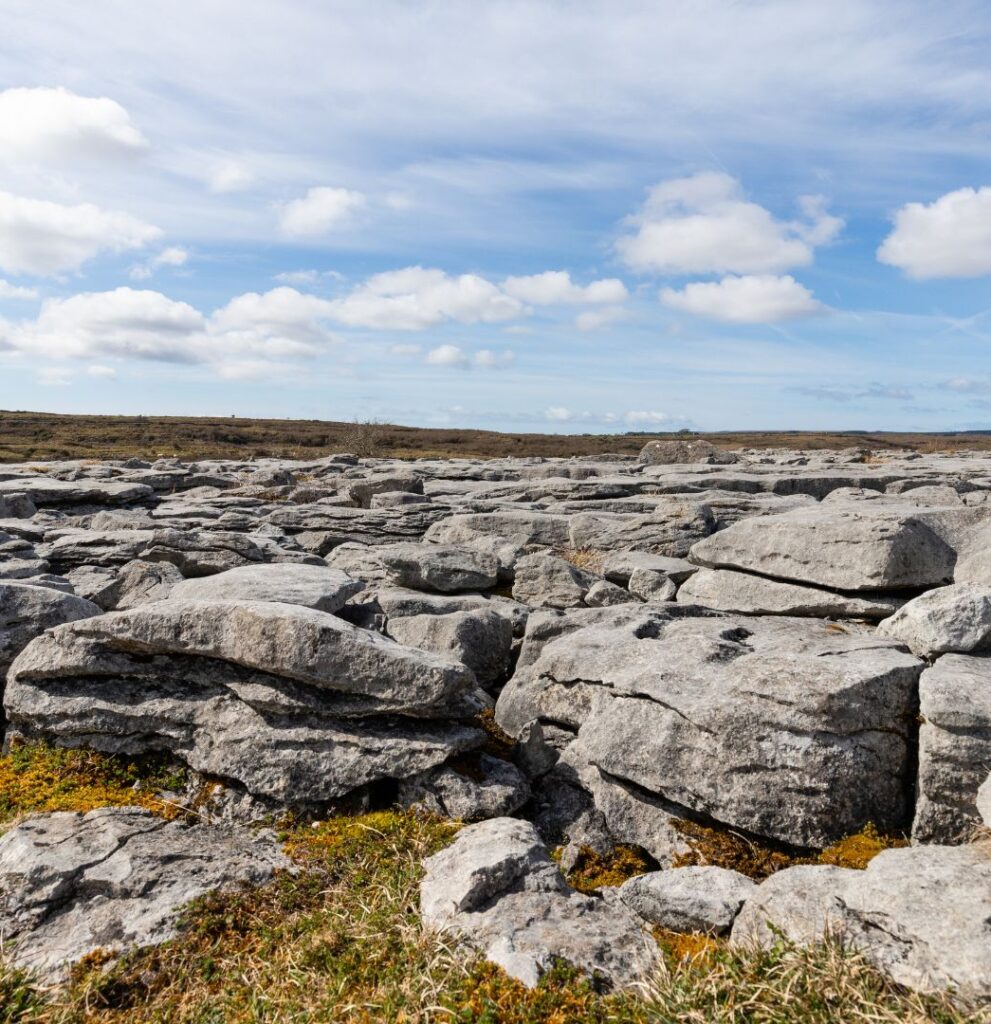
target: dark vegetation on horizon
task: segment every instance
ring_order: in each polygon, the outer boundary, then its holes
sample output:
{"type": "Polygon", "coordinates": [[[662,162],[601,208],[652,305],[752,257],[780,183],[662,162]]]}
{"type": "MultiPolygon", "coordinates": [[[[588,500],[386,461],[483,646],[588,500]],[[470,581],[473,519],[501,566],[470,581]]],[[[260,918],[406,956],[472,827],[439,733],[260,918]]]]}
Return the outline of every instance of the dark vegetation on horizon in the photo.
{"type": "Polygon", "coordinates": [[[785,431],[746,431],[697,434],[691,431],[608,434],[572,434],[507,433],[459,428],[422,428],[380,423],[222,417],[118,416],[72,415],[0,410],[0,462],[61,459],[178,456],[188,458],[226,457],[242,459],[265,457],[308,459],[348,450],[363,457],[435,457],[576,456],[608,453],[635,455],[648,440],[679,436],[701,436],[721,447],[775,447],[799,449],[861,447],[876,449],[908,448],[923,452],[969,449],[991,450],[991,432],[922,433],[785,431]]]}

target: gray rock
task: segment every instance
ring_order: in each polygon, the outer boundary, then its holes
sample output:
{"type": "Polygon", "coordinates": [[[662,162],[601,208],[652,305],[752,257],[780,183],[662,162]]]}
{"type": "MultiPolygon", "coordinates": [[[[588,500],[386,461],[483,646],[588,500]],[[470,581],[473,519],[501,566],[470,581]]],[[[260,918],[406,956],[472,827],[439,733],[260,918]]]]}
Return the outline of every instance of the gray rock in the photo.
{"type": "Polygon", "coordinates": [[[705,504],[677,498],[647,514],[607,514],[592,512],[580,513],[570,517],[569,538],[571,547],[607,551],[627,549],[674,557],[685,557],[696,542],[712,534],[716,525],[712,510],[705,504]]]}
{"type": "Polygon", "coordinates": [[[8,518],[17,519],[30,519],[37,511],[35,504],[26,493],[9,492],[0,496],[0,519],[8,518]]]}
{"type": "Polygon", "coordinates": [[[977,793],[976,806],[985,827],[991,829],[991,773],[980,786],[977,793]]]}
{"type": "Polygon", "coordinates": [[[645,465],[678,465],[699,463],[712,464],[731,464],[739,461],[739,457],[736,453],[718,448],[704,439],[683,440],[682,439],[649,441],[641,451],[638,462],[645,465]]]}
{"type": "Polygon", "coordinates": [[[648,923],[676,932],[701,932],[719,936],[729,931],[742,905],[756,891],[756,884],[750,879],[735,871],[713,866],[701,866],[658,871],[632,878],[620,887],[617,894],[626,905],[648,923]]]}
{"type": "Polygon", "coordinates": [[[635,595],[618,586],[603,579],[593,583],[585,595],[584,602],[588,607],[604,607],[618,605],[637,601],[635,595]]]}
{"type": "Polygon", "coordinates": [[[677,588],[673,580],[661,572],[655,571],[641,567],[637,567],[632,572],[628,581],[629,592],[642,600],[662,603],[675,600],[677,593],[677,588]]]}
{"type": "Polygon", "coordinates": [[[904,603],[902,599],[888,595],[846,594],[731,570],[702,568],[685,582],[678,593],[678,600],[683,603],[694,604],[723,611],[757,615],[780,615],[879,620],[891,615],[904,603]]]}
{"type": "Polygon", "coordinates": [[[133,529],[117,529],[113,530],[73,530],[55,539],[48,549],[47,556],[52,565],[58,572],[66,574],[83,566],[94,566],[102,568],[115,568],[137,559],[154,535],[153,531],[133,529]]]}
{"type": "Polygon", "coordinates": [[[774,617],[674,616],[647,609],[624,625],[589,627],[546,642],[536,661],[518,668],[497,701],[496,717],[502,727],[515,736],[528,721],[545,721],[577,731],[582,760],[612,777],[694,812],[746,831],[802,846],[825,846],[873,821],[882,829],[905,827],[910,810],[906,803],[914,725],[917,680],[924,666],[893,643],[861,628],[830,629],[815,620],[774,617]]]}
{"type": "Polygon", "coordinates": [[[179,600],[265,601],[304,606],[330,613],[338,612],[349,599],[364,589],[364,584],[341,571],[329,568],[323,565],[271,563],[241,566],[214,575],[184,581],[177,584],[172,591],[172,598],[179,600]]]}
{"type": "Polygon", "coordinates": [[[144,604],[166,599],[183,580],[180,571],[169,563],[158,563],[136,560],[126,564],[117,574],[115,610],[125,610],[138,607],[144,604]]]}
{"type": "Polygon", "coordinates": [[[118,574],[116,568],[92,565],[83,565],[68,571],[66,575],[77,595],[95,603],[104,611],[110,611],[115,609],[119,591],[118,574]]]}
{"type": "Polygon", "coordinates": [[[400,782],[397,800],[401,806],[417,808],[455,820],[474,821],[511,815],[530,798],[530,787],[521,772],[510,762],[482,753],[465,755],[460,761],[444,765],[400,782]]]}
{"type": "Polygon", "coordinates": [[[516,563],[513,590],[514,599],[532,607],[567,608],[583,606],[587,592],[601,578],[594,574],[578,568],[560,557],[542,553],[536,553],[522,558],[516,563]]]}
{"type": "Polygon", "coordinates": [[[70,482],[40,475],[36,476],[19,476],[14,479],[0,480],[0,498],[15,494],[25,496],[37,506],[45,508],[66,505],[118,505],[139,502],[153,495],[153,489],[145,484],[120,482],[108,480],[81,479],[70,482]]]}
{"type": "Polygon", "coordinates": [[[387,628],[388,635],[402,644],[438,654],[460,662],[473,672],[480,685],[486,687],[502,681],[507,673],[512,649],[513,629],[511,619],[487,607],[438,615],[417,615],[390,619],[387,628]]]}
{"type": "Polygon", "coordinates": [[[140,557],[148,561],[173,563],[186,578],[206,576],[254,563],[285,562],[323,564],[317,556],[283,548],[259,535],[252,537],[237,533],[219,531],[173,530],[154,531],[146,547],[141,550],[140,557]]]}
{"type": "Polygon", "coordinates": [[[991,658],[951,654],[940,658],[933,667],[923,672],[920,681],[920,702],[919,759],[916,812],[912,832],[913,839],[918,842],[956,843],[968,841],[981,819],[977,804],[977,793],[991,766],[991,658]]]}
{"type": "Polygon", "coordinates": [[[430,503],[430,497],[420,493],[405,491],[387,491],[375,494],[371,496],[369,507],[373,509],[378,508],[392,508],[400,506],[430,503]]]}
{"type": "Polygon", "coordinates": [[[477,548],[479,539],[494,538],[508,544],[515,550],[530,547],[560,548],[569,544],[569,518],[565,516],[513,510],[478,514],[460,514],[450,516],[430,527],[426,534],[426,539],[435,543],[459,544],[477,548]]]}
{"type": "Polygon", "coordinates": [[[60,627],[29,644],[12,666],[4,704],[13,733],[130,755],[168,749],[196,771],[237,783],[251,793],[288,806],[308,806],[333,800],[369,783],[417,774],[483,742],[482,731],[450,720],[474,714],[483,705],[471,674],[460,665],[355,628],[332,615],[296,605],[167,600],[103,616],[93,628],[82,632],[82,622],[60,627]]]}
{"type": "Polygon", "coordinates": [[[968,583],[958,583],[928,591],[905,604],[879,627],[880,634],[900,640],[919,656],[931,657],[949,652],[966,653],[991,649],[991,585],[968,583]]]}
{"type": "Polygon", "coordinates": [[[991,997],[991,858],[980,844],[960,847],[924,846],[887,850],[875,857],[864,871],[825,867],[795,867],[770,876],[745,904],[732,930],[733,942],[776,943],[779,929],[789,938],[804,945],[821,939],[828,930],[862,952],[868,960],[899,984],[926,992],[950,990],[966,997],[991,997]]]}
{"type": "Polygon", "coordinates": [[[65,812],[27,817],[0,838],[0,930],[5,940],[5,953],[15,965],[35,971],[52,981],[64,978],[71,963],[97,950],[114,953],[163,942],[176,935],[179,911],[185,904],[209,891],[269,881],[276,870],[292,868],[271,834],[236,828],[170,823],[135,808],[101,808],[84,815],[65,812]]]}
{"type": "Polygon", "coordinates": [[[658,573],[673,580],[675,584],[683,583],[689,576],[698,571],[698,566],[682,558],[677,558],[640,551],[606,552],[603,557],[602,575],[611,582],[626,586],[637,569],[658,573]]]}
{"type": "Polygon", "coordinates": [[[709,568],[731,568],[837,590],[891,590],[939,585],[952,579],[955,551],[919,518],[906,512],[868,506],[802,509],[780,515],[748,518],[695,544],[691,551],[691,560],[709,568]]]}
{"type": "Polygon", "coordinates": [[[421,885],[421,915],[427,928],[456,934],[529,988],[560,958],[617,986],[632,985],[644,979],[656,964],[656,948],[637,917],[621,904],[585,896],[570,890],[530,823],[498,817],[463,829],[450,847],[424,861],[426,873],[421,885]]]}
{"type": "Polygon", "coordinates": [[[388,473],[374,473],[362,479],[355,479],[348,481],[347,492],[358,507],[369,508],[372,496],[390,492],[423,493],[423,478],[412,471],[388,473]]]}
{"type": "Polygon", "coordinates": [[[461,547],[432,543],[428,544],[393,544],[380,549],[380,556],[389,580],[398,586],[445,593],[488,589],[496,586],[498,578],[498,563],[492,555],[461,547]]]}
{"type": "Polygon", "coordinates": [[[53,589],[6,581],[0,583],[0,683],[15,657],[36,637],[50,627],[102,614],[101,609],[93,603],[75,595],[62,593],[53,589]]]}

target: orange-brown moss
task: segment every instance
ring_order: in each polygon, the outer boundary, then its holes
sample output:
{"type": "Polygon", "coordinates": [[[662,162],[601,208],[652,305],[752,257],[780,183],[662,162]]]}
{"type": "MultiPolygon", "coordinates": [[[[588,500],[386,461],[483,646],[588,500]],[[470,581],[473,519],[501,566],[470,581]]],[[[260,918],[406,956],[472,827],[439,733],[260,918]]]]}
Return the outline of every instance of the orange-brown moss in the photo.
{"type": "Polygon", "coordinates": [[[651,931],[665,958],[671,966],[681,965],[687,962],[697,966],[704,966],[706,962],[711,962],[715,955],[726,948],[726,941],[700,932],[682,933],[656,927],[651,931]]]}
{"type": "Polygon", "coordinates": [[[673,862],[673,867],[698,866],[717,866],[735,870],[755,880],[760,880],[782,869],[805,861],[790,854],[726,828],[713,828],[686,819],[673,822],[676,830],[683,835],[691,848],[690,852],[677,856],[673,862]]]}
{"type": "Polygon", "coordinates": [[[24,814],[34,812],[73,811],[84,813],[102,806],[140,806],[166,817],[176,817],[184,812],[177,804],[161,799],[161,791],[181,789],[185,781],[185,771],[162,757],[130,759],[83,749],[60,748],[39,743],[13,745],[9,753],[0,757],[0,824],[24,814]]]}
{"type": "Polygon", "coordinates": [[[494,709],[486,708],[475,717],[475,724],[486,732],[487,738],[482,750],[495,757],[505,760],[511,760],[516,747],[516,741],[499,726],[495,719],[494,709]]]}
{"type": "Polygon", "coordinates": [[[902,836],[880,834],[873,823],[868,823],[861,831],[846,837],[821,852],[818,858],[818,863],[854,869],[864,869],[874,857],[886,849],[905,847],[909,845],[909,840],[902,836]]]}
{"type": "Polygon", "coordinates": [[[631,878],[652,870],[655,865],[643,851],[633,846],[625,845],[618,845],[606,855],[600,855],[587,846],[580,847],[578,857],[572,869],[567,875],[567,880],[572,887],[584,893],[593,893],[604,887],[620,885],[631,878]]]}

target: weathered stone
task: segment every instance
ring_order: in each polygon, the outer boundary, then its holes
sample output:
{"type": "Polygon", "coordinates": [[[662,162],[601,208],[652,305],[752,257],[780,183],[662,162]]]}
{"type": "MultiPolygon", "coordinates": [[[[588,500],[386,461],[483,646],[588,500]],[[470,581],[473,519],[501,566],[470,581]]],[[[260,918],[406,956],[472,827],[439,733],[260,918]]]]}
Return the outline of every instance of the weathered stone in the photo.
{"type": "Polygon", "coordinates": [[[737,828],[798,845],[824,846],[874,820],[880,829],[904,827],[909,811],[906,800],[917,681],[923,665],[894,644],[859,629],[831,630],[816,621],[778,617],[667,616],[646,610],[642,619],[611,627],[590,627],[545,643],[537,661],[518,670],[499,696],[496,714],[500,725],[515,736],[529,720],[548,721],[577,731],[583,759],[616,779],[737,828]]]}
{"type": "Polygon", "coordinates": [[[698,571],[698,566],[682,558],[677,558],[640,551],[606,552],[603,557],[602,575],[611,582],[626,586],[637,569],[658,573],[672,580],[676,584],[683,583],[689,576],[698,571]]]}
{"type": "Polygon", "coordinates": [[[916,810],[912,833],[913,839],[919,842],[955,843],[967,841],[980,821],[976,792],[986,778],[991,761],[991,658],[951,654],[941,658],[922,674],[920,681],[920,711],[922,722],[919,732],[919,761],[916,810]]]}
{"type": "Polygon", "coordinates": [[[457,661],[469,668],[483,687],[502,681],[506,675],[512,650],[513,628],[510,618],[487,607],[438,615],[417,615],[389,619],[387,633],[401,644],[438,654],[457,661]]]}
{"type": "Polygon", "coordinates": [[[675,932],[701,932],[718,936],[728,932],[745,900],[755,893],[756,883],[738,872],[714,866],[701,866],[658,871],[632,878],[619,888],[617,895],[635,913],[649,923],[675,932]]]}
{"type": "Polygon", "coordinates": [[[271,834],[239,828],[169,823],[139,808],[100,808],[84,815],[66,812],[29,816],[0,838],[0,930],[5,940],[5,953],[11,962],[55,981],[65,976],[71,963],[93,952],[115,953],[163,942],[176,935],[179,912],[185,904],[209,891],[268,881],[276,870],[292,868],[271,834]]]}
{"type": "Polygon", "coordinates": [[[154,532],[146,547],[141,550],[140,557],[148,561],[173,563],[186,578],[206,576],[254,563],[283,562],[322,564],[318,556],[283,548],[259,535],[251,537],[234,532],[161,530],[154,532]]]}
{"type": "Polygon", "coordinates": [[[364,589],[364,584],[343,572],[322,565],[271,563],[237,567],[214,575],[183,581],[173,588],[172,597],[177,600],[263,601],[299,605],[330,613],[339,611],[350,598],[364,589]]]}
{"type": "Polygon", "coordinates": [[[631,985],[645,978],[656,962],[656,948],[636,916],[620,904],[577,894],[568,888],[531,823],[498,817],[462,830],[451,846],[425,861],[426,874],[421,885],[421,914],[427,927],[457,934],[514,977],[532,988],[557,958],[619,986],[631,985]]]}
{"type": "Polygon", "coordinates": [[[166,599],[183,580],[182,575],[176,567],[166,562],[158,563],[136,560],[126,564],[117,575],[116,599],[114,607],[118,610],[125,610],[138,607],[144,604],[166,599]]]}
{"type": "Polygon", "coordinates": [[[446,764],[400,782],[398,800],[401,806],[414,807],[455,820],[474,821],[514,814],[530,797],[530,789],[526,779],[512,763],[483,753],[478,755],[466,755],[450,764],[446,764]]]}
{"type": "Polygon", "coordinates": [[[393,544],[380,549],[379,555],[391,582],[398,586],[446,593],[489,589],[496,585],[498,577],[498,564],[494,556],[461,547],[431,543],[427,544],[393,544]]]}
{"type": "Polygon", "coordinates": [[[13,660],[28,643],[50,627],[101,614],[101,609],[90,601],[52,589],[11,582],[0,582],[0,683],[13,660]]]}
{"type": "Polygon", "coordinates": [[[639,567],[634,569],[629,578],[628,585],[629,592],[645,601],[649,601],[662,603],[676,600],[677,588],[673,580],[662,573],[639,567]]]}
{"type": "Polygon", "coordinates": [[[909,513],[884,509],[835,507],[827,509],[820,507],[777,515],[746,519],[695,544],[691,551],[691,560],[711,568],[731,568],[838,590],[891,590],[939,585],[952,579],[955,551],[925,524],[909,513]]]}
{"type": "Polygon", "coordinates": [[[991,585],[967,583],[958,583],[928,591],[905,604],[879,627],[879,633],[904,642],[916,655],[930,657],[950,652],[965,653],[991,649],[991,585]]]}
{"type": "Polygon", "coordinates": [[[571,517],[569,527],[570,545],[575,548],[590,548],[594,550],[633,550],[675,557],[685,557],[696,542],[709,536],[715,528],[715,520],[708,505],[676,499],[648,514],[605,514],[593,512],[580,513],[571,517]]]}
{"type": "Polygon", "coordinates": [[[739,461],[739,457],[733,452],[718,448],[704,439],[693,439],[689,440],[674,439],[649,441],[640,452],[639,463],[646,465],[673,465],[698,463],[715,464],[731,464],[739,461]]]}
{"type": "Polygon", "coordinates": [[[846,594],[731,570],[702,568],[685,582],[678,593],[678,600],[683,603],[695,604],[722,611],[756,615],[780,615],[879,620],[891,615],[904,603],[902,599],[888,595],[846,594]]]}
{"type": "Polygon", "coordinates": [[[825,867],[798,867],[779,872],[763,882],[745,904],[732,930],[733,942],[777,943],[780,933],[804,945],[822,939],[828,930],[864,953],[865,957],[899,984],[926,992],[950,989],[966,997],[991,997],[991,858],[981,845],[955,847],[925,846],[886,850],[874,858],[864,871],[825,867]]]}
{"type": "Polygon", "coordinates": [[[603,579],[594,582],[585,595],[584,602],[588,607],[604,607],[628,603],[636,601],[636,596],[624,589],[603,579]]]}
{"type": "Polygon", "coordinates": [[[516,563],[513,590],[513,598],[532,607],[567,608],[583,606],[586,595],[600,577],[579,568],[559,557],[542,553],[536,553],[522,558],[516,563]]]}

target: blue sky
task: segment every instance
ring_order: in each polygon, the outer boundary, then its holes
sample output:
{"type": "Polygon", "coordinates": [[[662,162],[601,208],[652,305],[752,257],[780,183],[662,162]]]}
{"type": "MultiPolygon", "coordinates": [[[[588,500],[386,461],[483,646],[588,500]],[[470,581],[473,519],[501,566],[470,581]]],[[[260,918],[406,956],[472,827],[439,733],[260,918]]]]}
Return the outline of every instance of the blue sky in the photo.
{"type": "Polygon", "coordinates": [[[368,2],[173,0],[168,4],[0,1],[0,409],[304,417],[572,432],[748,428],[977,429],[991,426],[991,11],[985,2],[694,0],[642,3],[377,0],[368,2]]]}

